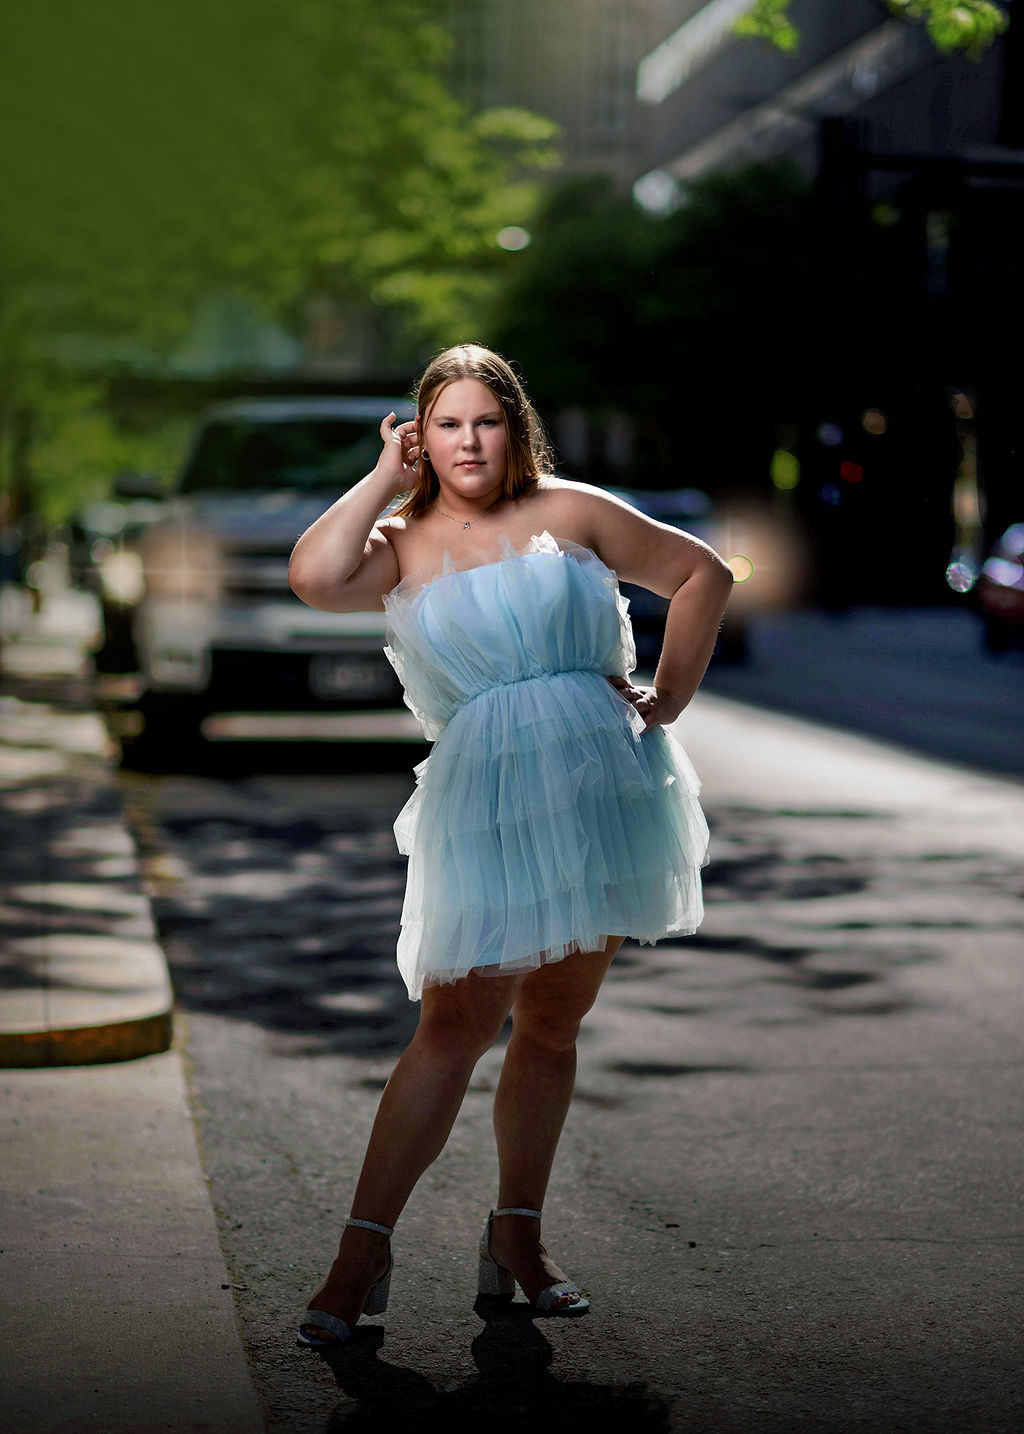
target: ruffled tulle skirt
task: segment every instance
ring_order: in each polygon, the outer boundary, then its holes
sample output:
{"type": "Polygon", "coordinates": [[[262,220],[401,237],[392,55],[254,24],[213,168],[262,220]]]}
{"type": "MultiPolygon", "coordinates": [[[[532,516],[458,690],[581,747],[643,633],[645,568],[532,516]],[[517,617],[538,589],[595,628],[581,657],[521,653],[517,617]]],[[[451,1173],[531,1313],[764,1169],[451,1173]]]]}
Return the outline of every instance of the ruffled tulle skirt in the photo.
{"type": "Polygon", "coordinates": [[[589,670],[552,673],[488,689],[459,708],[416,773],[417,787],[394,825],[399,847],[410,859],[397,961],[412,1000],[427,986],[451,982],[476,969],[485,975],[524,972],[577,951],[602,949],[608,936],[620,935],[651,943],[666,935],[693,933],[703,915],[699,869],[706,861],[708,830],[698,802],[699,781],[681,746],[660,726],[644,732],[635,710],[599,673],[589,670]]]}

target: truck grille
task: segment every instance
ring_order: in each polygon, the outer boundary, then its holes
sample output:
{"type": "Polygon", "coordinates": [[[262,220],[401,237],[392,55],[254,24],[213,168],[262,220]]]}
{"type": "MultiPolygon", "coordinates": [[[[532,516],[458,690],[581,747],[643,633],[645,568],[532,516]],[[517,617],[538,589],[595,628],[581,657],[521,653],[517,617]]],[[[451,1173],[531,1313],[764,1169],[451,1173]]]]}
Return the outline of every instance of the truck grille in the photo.
{"type": "Polygon", "coordinates": [[[292,593],[288,583],[288,557],[283,555],[251,554],[231,554],[226,561],[222,581],[222,590],[224,597],[230,600],[255,601],[271,599],[275,601],[292,599],[297,605],[299,601],[292,593]]]}

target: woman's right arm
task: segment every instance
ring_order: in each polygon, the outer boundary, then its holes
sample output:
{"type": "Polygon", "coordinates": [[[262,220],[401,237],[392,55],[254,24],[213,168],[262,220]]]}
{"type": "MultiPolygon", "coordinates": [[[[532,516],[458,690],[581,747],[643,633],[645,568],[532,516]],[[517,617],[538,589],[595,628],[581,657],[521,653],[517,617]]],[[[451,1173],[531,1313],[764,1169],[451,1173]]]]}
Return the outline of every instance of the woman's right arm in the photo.
{"type": "Polygon", "coordinates": [[[312,607],[335,612],[380,610],[383,596],[399,582],[399,567],[393,546],[376,523],[378,516],[397,495],[412,486],[419,439],[416,420],[393,427],[394,412],[383,420],[380,431],[384,446],[376,468],[337,500],[298,540],[290,558],[289,583],[296,596],[312,607]]]}

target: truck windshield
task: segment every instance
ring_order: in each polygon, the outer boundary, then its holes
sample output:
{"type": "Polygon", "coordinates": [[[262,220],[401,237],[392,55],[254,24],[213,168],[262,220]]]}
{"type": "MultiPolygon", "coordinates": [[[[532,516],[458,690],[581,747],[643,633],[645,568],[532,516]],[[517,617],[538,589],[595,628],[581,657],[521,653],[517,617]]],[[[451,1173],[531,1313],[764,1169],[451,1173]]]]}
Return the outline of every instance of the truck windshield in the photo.
{"type": "Polygon", "coordinates": [[[319,489],[335,490],[350,486],[374,468],[381,450],[377,423],[328,419],[301,419],[269,422],[244,419],[224,420],[211,421],[202,433],[183,474],[179,491],[189,493],[214,490],[319,489]]]}

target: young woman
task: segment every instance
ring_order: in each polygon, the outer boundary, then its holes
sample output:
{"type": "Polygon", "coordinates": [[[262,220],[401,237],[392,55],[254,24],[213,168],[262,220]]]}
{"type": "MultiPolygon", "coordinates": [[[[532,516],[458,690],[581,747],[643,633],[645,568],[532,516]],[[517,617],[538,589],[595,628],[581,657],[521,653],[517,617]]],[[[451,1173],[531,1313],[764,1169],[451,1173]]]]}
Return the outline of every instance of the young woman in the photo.
{"type": "Polygon", "coordinates": [[[708,834],[696,797],[699,784],[682,750],[663,729],[686,707],[706,669],[733,579],[727,566],[700,540],[654,521],[596,488],[554,477],[539,423],[516,376],[503,358],[475,344],[442,353],[422,375],[416,420],[396,425],[393,413],[382,422],[383,451],[376,468],[303,533],[291,557],[291,587],[309,605],[331,611],[386,610],[389,651],[411,706],[436,744],[394,829],[410,861],[398,961],[411,997],[422,1001],[418,1028],[383,1093],[337,1258],[312,1299],[298,1336],[303,1344],[326,1345],[347,1339],[361,1312],[380,1313],[386,1306],[391,1267],[390,1234],[417,1180],[445,1145],[477,1061],[513,1017],[494,1107],[500,1189],[480,1246],[480,1292],[511,1296],[516,1283],[543,1313],[570,1316],[587,1312],[588,1302],[548,1255],[540,1238],[540,1211],[574,1083],[576,1034],[624,937],[648,941],[694,930],[702,917],[699,873],[708,834]],[[671,599],[661,659],[651,689],[631,686],[632,645],[617,577],[671,599]],[[402,492],[408,495],[389,517],[378,517],[402,492]]]}

